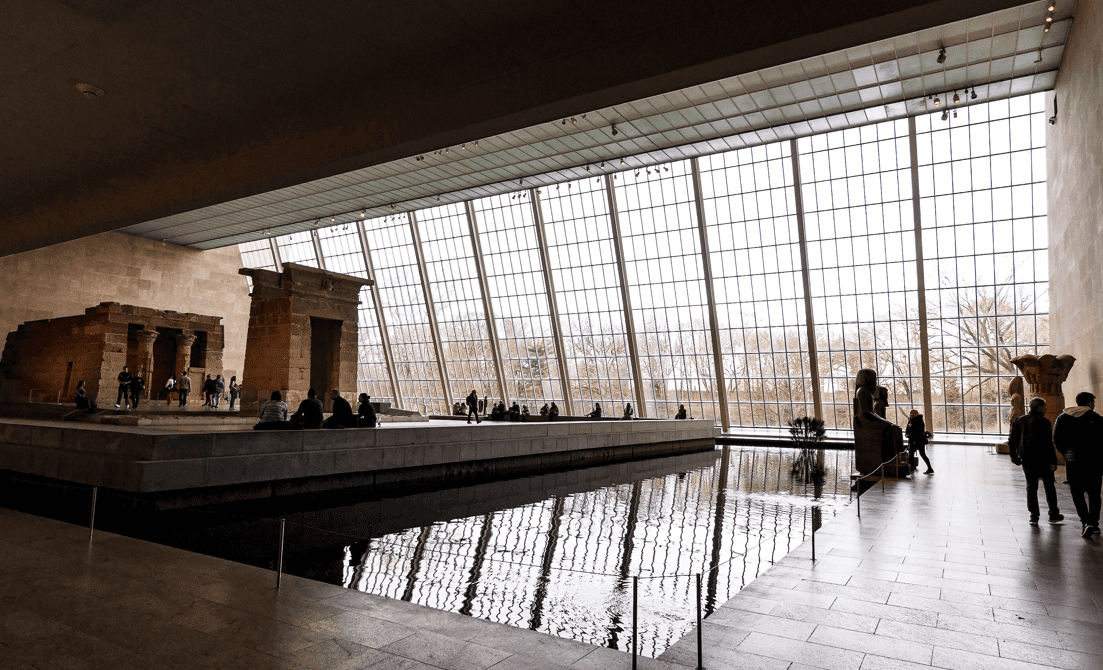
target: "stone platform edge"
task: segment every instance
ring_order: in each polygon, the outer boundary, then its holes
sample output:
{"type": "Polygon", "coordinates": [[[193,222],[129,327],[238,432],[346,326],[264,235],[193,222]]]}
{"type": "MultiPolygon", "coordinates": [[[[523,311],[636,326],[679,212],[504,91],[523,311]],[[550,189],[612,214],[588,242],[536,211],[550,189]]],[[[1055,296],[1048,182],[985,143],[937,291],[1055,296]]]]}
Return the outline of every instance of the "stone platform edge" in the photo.
{"type": "Polygon", "coordinates": [[[0,424],[0,470],[141,494],[174,494],[192,499],[237,499],[354,487],[488,476],[516,476],[564,467],[575,467],[713,449],[719,429],[709,420],[518,424],[271,432],[235,431],[158,434],[145,431],[91,429],[58,425],[22,424],[8,420],[0,424]],[[197,498],[199,488],[207,491],[197,498]]]}

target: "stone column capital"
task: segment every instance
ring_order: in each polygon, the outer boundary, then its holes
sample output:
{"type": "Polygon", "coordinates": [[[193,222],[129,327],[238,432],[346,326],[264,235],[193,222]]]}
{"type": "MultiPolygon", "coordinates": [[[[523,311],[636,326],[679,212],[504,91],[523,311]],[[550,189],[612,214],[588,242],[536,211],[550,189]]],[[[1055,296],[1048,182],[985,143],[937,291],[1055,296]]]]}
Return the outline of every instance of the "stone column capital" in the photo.
{"type": "Polygon", "coordinates": [[[137,338],[143,343],[148,345],[153,343],[158,338],[160,334],[158,331],[146,328],[143,328],[136,331],[137,338]]]}
{"type": "Polygon", "coordinates": [[[174,336],[178,346],[184,346],[189,347],[193,345],[197,337],[196,333],[181,333],[174,336]]]}

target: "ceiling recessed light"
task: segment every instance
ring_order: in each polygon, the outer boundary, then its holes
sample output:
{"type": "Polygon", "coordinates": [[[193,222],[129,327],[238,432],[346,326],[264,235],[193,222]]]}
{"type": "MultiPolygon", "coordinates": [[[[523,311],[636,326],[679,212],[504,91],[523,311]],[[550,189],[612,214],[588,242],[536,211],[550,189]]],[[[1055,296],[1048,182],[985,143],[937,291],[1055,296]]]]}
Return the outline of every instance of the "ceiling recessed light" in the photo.
{"type": "Polygon", "coordinates": [[[105,95],[105,91],[95,86],[83,83],[78,83],[76,86],[77,90],[81,92],[86,98],[97,98],[105,95]]]}

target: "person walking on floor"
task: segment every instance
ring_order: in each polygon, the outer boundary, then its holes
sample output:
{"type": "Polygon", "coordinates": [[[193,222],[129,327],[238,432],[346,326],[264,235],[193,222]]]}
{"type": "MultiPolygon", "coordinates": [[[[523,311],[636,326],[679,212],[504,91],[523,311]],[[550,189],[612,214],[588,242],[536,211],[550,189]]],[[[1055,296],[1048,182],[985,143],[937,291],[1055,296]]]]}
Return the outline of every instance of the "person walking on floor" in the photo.
{"type": "Polygon", "coordinates": [[[1075,507],[1082,525],[1081,537],[1087,538],[1096,533],[1100,533],[1101,487],[1103,475],[1103,418],[1095,410],[1095,396],[1087,391],[1076,394],[1076,407],[1066,408],[1054,423],[1053,438],[1055,447],[1062,452],[1066,462],[1066,475],[1075,507]]]}
{"type": "Polygon", "coordinates": [[[176,390],[176,378],[171,372],[163,388],[163,393],[166,398],[166,404],[171,406],[173,392],[176,390]]]}
{"type": "Polygon", "coordinates": [[[905,431],[908,442],[909,459],[914,458],[917,450],[927,467],[927,469],[924,474],[934,474],[934,471],[926,453],[925,448],[928,443],[928,437],[923,417],[918,411],[913,409],[910,413],[910,416],[905,431]]]}
{"type": "Polygon", "coordinates": [[[1029,412],[1015,421],[1011,428],[1009,439],[1009,455],[1013,463],[1021,465],[1027,482],[1027,502],[1031,525],[1037,525],[1040,515],[1037,492],[1039,481],[1043,484],[1049,510],[1049,523],[1056,523],[1063,520],[1063,515],[1059,511],[1053,473],[1057,467],[1057,458],[1053,443],[1051,422],[1045,415],[1046,402],[1041,398],[1036,397],[1029,402],[1029,412]]]}
{"type": "Polygon", "coordinates": [[[476,390],[472,390],[465,400],[468,408],[467,419],[467,423],[470,424],[472,415],[474,415],[477,424],[482,422],[479,412],[479,401],[476,390]]]}
{"type": "Polygon", "coordinates": [[[129,409],[129,395],[130,383],[132,380],[132,376],[125,365],[117,377],[118,385],[118,394],[115,406],[117,408],[124,404],[129,409]]]}
{"type": "Polygon", "coordinates": [[[202,392],[203,392],[205,398],[204,407],[213,407],[212,400],[214,392],[214,382],[210,374],[208,374],[203,384],[202,392]]]}
{"type": "Polygon", "coordinates": [[[133,409],[137,410],[139,406],[140,397],[145,388],[145,384],[142,372],[138,374],[132,375],[131,381],[129,386],[131,405],[133,409]]]}
{"type": "Polygon", "coordinates": [[[236,376],[231,376],[229,386],[229,409],[233,410],[240,394],[240,387],[236,380],[236,376]]]}
{"type": "Polygon", "coordinates": [[[177,380],[176,386],[179,398],[179,407],[186,407],[188,395],[191,389],[191,382],[187,370],[183,370],[177,380]]]}

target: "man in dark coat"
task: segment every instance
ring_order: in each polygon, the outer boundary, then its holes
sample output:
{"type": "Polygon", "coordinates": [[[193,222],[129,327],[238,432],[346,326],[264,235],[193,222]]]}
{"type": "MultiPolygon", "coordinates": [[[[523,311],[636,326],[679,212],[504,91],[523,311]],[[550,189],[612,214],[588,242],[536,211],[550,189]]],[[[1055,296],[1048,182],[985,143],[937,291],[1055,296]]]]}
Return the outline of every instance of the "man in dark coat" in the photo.
{"type": "Polygon", "coordinates": [[[377,414],[370,400],[370,396],[365,393],[361,393],[358,399],[359,403],[357,417],[357,426],[362,428],[367,427],[373,428],[377,427],[378,419],[377,414]]]}
{"type": "Polygon", "coordinates": [[[1018,418],[1012,426],[1009,438],[1009,454],[1014,464],[1022,466],[1027,482],[1027,501],[1031,525],[1037,525],[1040,514],[1037,493],[1039,480],[1044,485],[1049,511],[1049,522],[1056,523],[1064,519],[1059,511],[1053,474],[1058,464],[1052,437],[1052,424],[1045,415],[1046,402],[1041,398],[1033,398],[1029,404],[1030,411],[1025,415],[1018,418]]]}
{"type": "Polygon", "coordinates": [[[330,417],[323,422],[322,427],[327,429],[346,428],[353,428],[357,427],[357,418],[352,409],[350,403],[341,396],[339,389],[332,389],[330,392],[330,398],[332,402],[332,413],[330,417]]]}
{"type": "Polygon", "coordinates": [[[139,406],[140,398],[141,393],[144,391],[145,387],[144,379],[141,373],[133,375],[132,376],[129,387],[131,405],[133,409],[137,410],[139,406]]]}
{"type": "Polygon", "coordinates": [[[130,384],[132,380],[132,376],[129,372],[127,366],[124,366],[122,370],[117,377],[119,386],[117,399],[115,404],[115,408],[119,408],[121,404],[129,408],[129,398],[130,384]]]}
{"type": "Polygon", "coordinates": [[[1103,418],[1095,412],[1095,396],[1087,391],[1076,394],[1076,407],[1066,408],[1054,423],[1053,438],[1055,447],[1062,452],[1066,462],[1066,474],[1073,500],[1082,525],[1081,537],[1090,538],[1092,534],[1100,532],[1099,526],[1101,505],[1101,486],[1103,474],[1103,418]]]}
{"type": "Polygon", "coordinates": [[[290,418],[291,427],[300,428],[312,429],[321,428],[323,421],[323,406],[321,401],[317,398],[315,389],[312,388],[308,390],[307,398],[302,401],[296,411],[290,418]]]}
{"type": "Polygon", "coordinates": [[[471,416],[474,415],[476,419],[476,423],[481,423],[481,419],[478,408],[479,404],[479,400],[476,391],[472,390],[470,394],[466,398],[466,403],[468,408],[467,423],[471,424],[471,416]]]}

